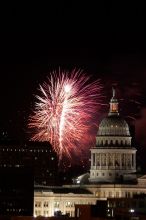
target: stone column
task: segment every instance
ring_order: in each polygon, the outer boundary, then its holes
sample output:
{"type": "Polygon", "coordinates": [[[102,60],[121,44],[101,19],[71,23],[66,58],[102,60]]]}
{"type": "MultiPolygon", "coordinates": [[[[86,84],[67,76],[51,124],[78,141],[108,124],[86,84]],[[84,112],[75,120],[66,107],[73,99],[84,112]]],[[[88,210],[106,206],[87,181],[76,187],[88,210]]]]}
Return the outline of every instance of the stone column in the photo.
{"type": "Polygon", "coordinates": [[[101,152],[101,169],[103,165],[103,155],[102,157],[103,154],[101,152]]]}
{"type": "Polygon", "coordinates": [[[106,153],[106,169],[108,169],[108,153],[106,153]]]}
{"type": "Polygon", "coordinates": [[[126,169],[126,154],[124,152],[124,169],[126,169]]]}
{"type": "Polygon", "coordinates": [[[112,154],[112,165],[115,169],[115,154],[116,153],[112,154]]]}
{"type": "Polygon", "coordinates": [[[97,169],[97,153],[95,153],[95,165],[97,169]]]}
{"type": "Polygon", "coordinates": [[[120,170],[122,169],[122,161],[121,154],[120,152],[119,158],[120,170]]]}
{"type": "Polygon", "coordinates": [[[94,166],[94,154],[92,152],[92,166],[94,166]]]}
{"type": "Polygon", "coordinates": [[[125,168],[127,171],[127,154],[125,154],[125,168]]]}
{"type": "Polygon", "coordinates": [[[99,162],[100,160],[100,171],[101,169],[101,153],[98,155],[100,155],[99,158],[100,156],[99,162]]]}

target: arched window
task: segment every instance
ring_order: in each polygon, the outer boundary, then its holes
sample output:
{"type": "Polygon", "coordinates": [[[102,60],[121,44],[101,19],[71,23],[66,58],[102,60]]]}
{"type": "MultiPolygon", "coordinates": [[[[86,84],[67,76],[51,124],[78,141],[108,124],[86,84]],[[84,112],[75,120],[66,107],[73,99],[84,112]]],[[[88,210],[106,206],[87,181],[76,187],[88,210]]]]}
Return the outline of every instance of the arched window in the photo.
{"type": "Polygon", "coordinates": [[[113,146],[113,141],[111,139],[110,144],[110,146],[113,146]]]}
{"type": "Polygon", "coordinates": [[[110,190],[109,192],[109,198],[113,197],[112,196],[112,192],[110,190]]]}
{"type": "Polygon", "coordinates": [[[118,140],[115,141],[115,142],[116,147],[117,146],[119,145],[118,140]]]}
{"type": "Polygon", "coordinates": [[[106,147],[108,145],[108,141],[106,139],[105,143],[106,147]]]}

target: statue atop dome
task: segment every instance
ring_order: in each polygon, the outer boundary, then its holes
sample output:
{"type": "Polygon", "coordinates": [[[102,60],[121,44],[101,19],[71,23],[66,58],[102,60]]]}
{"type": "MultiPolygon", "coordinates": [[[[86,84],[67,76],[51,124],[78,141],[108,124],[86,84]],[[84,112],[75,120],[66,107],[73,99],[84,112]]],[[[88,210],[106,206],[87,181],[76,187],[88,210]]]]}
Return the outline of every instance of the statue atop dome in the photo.
{"type": "Polygon", "coordinates": [[[113,86],[112,89],[112,94],[113,94],[112,98],[115,98],[115,90],[113,86]]]}

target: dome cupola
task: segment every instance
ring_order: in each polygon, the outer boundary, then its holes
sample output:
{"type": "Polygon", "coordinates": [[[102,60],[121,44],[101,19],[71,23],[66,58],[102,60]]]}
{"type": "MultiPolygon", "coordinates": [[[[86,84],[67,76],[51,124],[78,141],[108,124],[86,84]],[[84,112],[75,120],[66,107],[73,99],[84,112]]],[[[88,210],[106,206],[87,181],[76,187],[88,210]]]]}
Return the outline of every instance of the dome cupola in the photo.
{"type": "Polygon", "coordinates": [[[119,115],[118,108],[118,101],[115,97],[115,90],[116,89],[112,88],[112,97],[110,101],[110,110],[108,115],[111,116],[115,116],[113,115],[118,116],[119,115]]]}

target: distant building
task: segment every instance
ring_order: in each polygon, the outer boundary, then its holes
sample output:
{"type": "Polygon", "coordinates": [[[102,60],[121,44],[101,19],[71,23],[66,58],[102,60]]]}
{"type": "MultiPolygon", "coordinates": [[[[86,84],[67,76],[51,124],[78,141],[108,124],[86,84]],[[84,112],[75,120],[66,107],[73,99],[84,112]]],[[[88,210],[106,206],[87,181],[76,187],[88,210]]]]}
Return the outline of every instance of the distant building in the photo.
{"type": "Polygon", "coordinates": [[[90,173],[86,173],[74,179],[74,184],[64,186],[58,191],[53,188],[45,188],[43,187],[35,188],[34,199],[34,216],[38,216],[40,215],[45,216],[49,215],[50,216],[54,215],[55,211],[60,211],[64,214],[69,213],[71,217],[75,215],[75,205],[81,204],[83,205],[96,204],[96,200],[107,200],[107,198],[132,198],[136,194],[146,193],[146,176],[138,176],[136,172],[136,148],[131,145],[131,138],[128,125],[126,121],[119,115],[118,106],[118,101],[115,96],[115,92],[113,89],[113,95],[110,102],[110,108],[108,116],[101,121],[98,131],[96,139],[96,147],[91,148],[91,162],[90,173]],[[78,189],[80,193],[76,193],[78,189]],[[83,192],[79,190],[85,190],[83,192]]]}
{"type": "Polygon", "coordinates": [[[46,217],[51,216],[55,216],[59,211],[63,214],[72,217],[76,216],[75,215],[75,210],[74,208],[75,204],[93,204],[95,203],[95,199],[92,194],[88,189],[76,187],[54,187],[56,186],[48,187],[37,186],[35,187],[34,206],[34,216],[44,216],[46,217]]]}
{"type": "Polygon", "coordinates": [[[82,220],[106,220],[107,218],[107,201],[99,200],[101,201],[97,201],[96,205],[75,205],[75,219],[82,220]]]}
{"type": "Polygon", "coordinates": [[[57,162],[57,158],[56,154],[52,151],[51,145],[47,142],[34,142],[18,143],[10,141],[1,141],[0,144],[0,166],[1,168],[10,167],[26,167],[32,169],[34,173],[34,180],[35,184],[48,185],[53,185],[57,183],[57,166],[58,166],[57,162]]]}
{"type": "Polygon", "coordinates": [[[11,216],[32,216],[33,214],[33,209],[34,189],[34,182],[32,170],[26,168],[10,167],[6,167],[4,168],[0,168],[0,216],[11,216]]]}
{"type": "Polygon", "coordinates": [[[101,201],[97,201],[96,205],[75,205],[75,215],[76,219],[81,220],[85,220],[99,219],[101,218],[102,220],[105,219],[124,220],[145,220],[146,218],[146,196],[144,197],[140,195],[139,196],[132,198],[108,198],[107,200],[101,201]]]}
{"type": "Polygon", "coordinates": [[[143,194],[142,194],[138,196],[134,196],[133,198],[111,198],[107,200],[107,209],[106,211],[107,215],[109,218],[112,217],[118,220],[122,220],[125,219],[129,220],[133,219],[144,220],[146,219],[146,194],[144,198],[143,194]]]}

